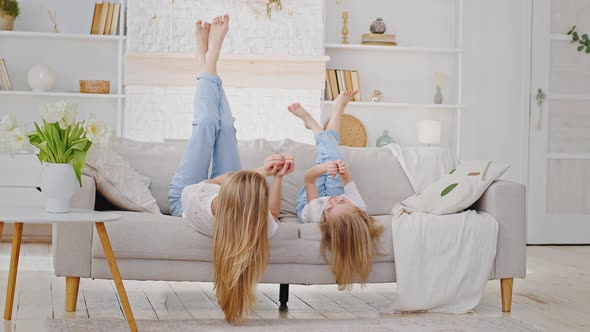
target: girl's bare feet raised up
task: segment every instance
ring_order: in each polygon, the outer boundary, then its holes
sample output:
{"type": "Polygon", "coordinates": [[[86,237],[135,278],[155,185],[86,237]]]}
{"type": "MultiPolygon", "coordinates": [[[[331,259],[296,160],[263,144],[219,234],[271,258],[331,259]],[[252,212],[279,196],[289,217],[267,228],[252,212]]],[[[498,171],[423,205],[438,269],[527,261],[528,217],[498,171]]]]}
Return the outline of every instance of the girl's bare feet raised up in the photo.
{"type": "Polygon", "coordinates": [[[226,15],[214,18],[211,24],[209,29],[208,40],[208,47],[207,51],[205,55],[205,62],[202,70],[212,75],[217,76],[217,63],[223,43],[225,37],[229,29],[229,17],[226,13],[226,15]]]}
{"type": "Polygon", "coordinates": [[[202,20],[197,20],[195,24],[195,30],[196,52],[196,57],[199,64],[201,65],[205,63],[205,56],[208,50],[208,42],[209,32],[211,24],[207,23],[203,24],[202,20]]]}
{"type": "Polygon", "coordinates": [[[295,103],[288,107],[289,112],[303,120],[306,128],[312,130],[313,133],[316,134],[322,131],[322,129],[317,122],[310,113],[305,110],[299,103],[295,103]]]}
{"type": "Polygon", "coordinates": [[[343,113],[347,105],[350,101],[358,92],[358,89],[353,91],[345,91],[339,94],[334,101],[331,117],[327,125],[326,130],[333,130],[339,132],[341,119],[343,113]]]}

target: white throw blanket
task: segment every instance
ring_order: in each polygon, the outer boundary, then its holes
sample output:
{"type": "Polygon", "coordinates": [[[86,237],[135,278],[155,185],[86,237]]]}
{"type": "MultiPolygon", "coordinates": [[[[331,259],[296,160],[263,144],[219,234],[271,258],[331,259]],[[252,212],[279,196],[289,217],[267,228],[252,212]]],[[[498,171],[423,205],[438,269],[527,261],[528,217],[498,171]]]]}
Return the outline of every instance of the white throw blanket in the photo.
{"type": "Polygon", "coordinates": [[[467,313],[477,306],[481,299],[491,272],[496,253],[498,226],[497,221],[490,214],[473,211],[438,216],[419,212],[403,213],[398,209],[398,214],[394,215],[392,229],[398,296],[390,308],[393,312],[412,311],[423,311],[453,313],[467,313]]]}
{"type": "Polygon", "coordinates": [[[454,165],[453,158],[448,150],[443,148],[422,146],[412,147],[402,147],[397,144],[389,144],[387,147],[391,149],[392,153],[397,157],[413,188],[416,194],[420,193],[430,184],[436,181],[453,169],[454,165]]]}

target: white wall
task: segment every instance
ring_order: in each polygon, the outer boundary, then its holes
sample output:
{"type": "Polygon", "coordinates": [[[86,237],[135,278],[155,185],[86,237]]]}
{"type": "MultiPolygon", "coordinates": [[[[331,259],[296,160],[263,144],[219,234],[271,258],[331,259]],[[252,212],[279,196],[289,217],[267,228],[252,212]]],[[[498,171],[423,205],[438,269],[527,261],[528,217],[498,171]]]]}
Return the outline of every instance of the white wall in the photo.
{"type": "Polygon", "coordinates": [[[461,139],[461,159],[489,159],[508,163],[513,166],[503,177],[526,184],[527,166],[528,131],[522,129],[528,126],[529,83],[530,71],[530,40],[531,0],[516,1],[512,0],[464,0],[464,61],[463,84],[464,106],[461,139]]]}
{"type": "MultiPolygon", "coordinates": [[[[283,1],[283,11],[272,13],[272,20],[267,19],[263,2],[254,4],[262,15],[258,14],[243,1],[233,0],[175,0],[173,8],[168,0],[133,0],[128,2],[127,51],[132,52],[173,52],[194,53],[194,21],[200,19],[209,21],[215,16],[227,13],[231,16],[230,30],[222,48],[222,54],[261,55],[323,55],[323,0],[283,1]],[[152,25],[152,17],[155,13],[157,18],[152,25]]],[[[289,104],[299,101],[319,120],[321,112],[320,108],[321,90],[296,90],[251,88],[245,89],[225,89],[234,116],[238,140],[264,137],[273,141],[288,138],[313,143],[313,136],[286,110],[289,104]]],[[[165,87],[127,86],[123,129],[123,135],[136,140],[159,141],[166,139],[186,139],[190,137],[193,114],[193,87],[165,87]]]]}

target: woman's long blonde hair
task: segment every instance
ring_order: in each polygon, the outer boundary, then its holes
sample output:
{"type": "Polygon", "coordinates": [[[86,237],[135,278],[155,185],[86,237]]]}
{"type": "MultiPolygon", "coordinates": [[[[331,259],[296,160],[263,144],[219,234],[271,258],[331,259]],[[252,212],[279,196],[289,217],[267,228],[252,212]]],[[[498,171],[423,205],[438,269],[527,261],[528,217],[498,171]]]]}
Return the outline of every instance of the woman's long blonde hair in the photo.
{"type": "Polygon", "coordinates": [[[338,290],[344,290],[351,289],[356,276],[362,285],[367,282],[369,274],[372,268],[373,257],[378,254],[374,240],[378,238],[383,232],[383,226],[377,224],[375,220],[364,211],[357,207],[350,214],[340,216],[329,221],[324,219],[320,226],[322,235],[321,244],[321,253],[325,260],[330,263],[338,285],[338,290]],[[327,257],[327,250],[331,253],[330,258],[327,257]]]}
{"type": "Polygon", "coordinates": [[[215,219],[213,252],[214,256],[214,282],[218,302],[225,315],[225,319],[230,323],[235,324],[240,322],[245,315],[253,311],[256,301],[255,288],[266,267],[270,251],[268,236],[268,190],[264,176],[252,171],[240,171],[229,176],[223,184],[217,199],[217,209],[215,219]]]}

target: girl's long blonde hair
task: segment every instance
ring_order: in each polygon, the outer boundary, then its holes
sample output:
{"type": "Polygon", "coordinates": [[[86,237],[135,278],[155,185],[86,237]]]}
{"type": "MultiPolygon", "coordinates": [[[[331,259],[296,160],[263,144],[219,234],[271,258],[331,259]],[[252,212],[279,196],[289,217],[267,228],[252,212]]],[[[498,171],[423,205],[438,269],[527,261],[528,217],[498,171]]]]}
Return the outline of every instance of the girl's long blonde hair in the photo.
{"type": "Polygon", "coordinates": [[[214,282],[218,302],[225,315],[225,319],[232,324],[240,323],[244,315],[252,312],[256,301],[255,288],[266,267],[270,251],[268,236],[268,190],[264,176],[252,171],[240,171],[229,176],[223,184],[217,199],[217,212],[215,218],[213,253],[214,257],[214,282]]]}
{"type": "Polygon", "coordinates": [[[324,219],[320,226],[322,235],[321,244],[321,253],[325,260],[330,263],[338,285],[338,290],[346,290],[352,288],[352,284],[357,276],[361,284],[366,283],[369,274],[372,268],[373,257],[378,254],[374,240],[378,238],[383,232],[383,226],[377,224],[375,220],[364,211],[357,207],[350,214],[340,216],[329,221],[324,219]],[[328,260],[326,252],[330,250],[331,256],[328,260]]]}

